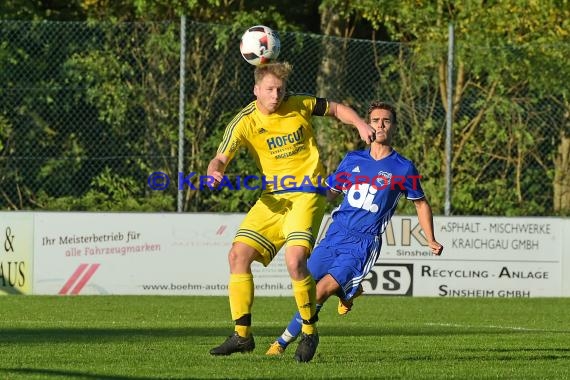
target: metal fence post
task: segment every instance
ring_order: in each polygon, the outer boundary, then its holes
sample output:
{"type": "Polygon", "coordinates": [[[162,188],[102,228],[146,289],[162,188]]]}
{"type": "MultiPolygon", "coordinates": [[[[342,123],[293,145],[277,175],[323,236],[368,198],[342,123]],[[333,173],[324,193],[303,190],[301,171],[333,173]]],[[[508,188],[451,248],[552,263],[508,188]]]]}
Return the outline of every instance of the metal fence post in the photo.
{"type": "MultiPolygon", "coordinates": [[[[180,80],[179,89],[179,120],[178,143],[178,172],[176,177],[178,182],[179,173],[183,173],[184,169],[184,138],[185,110],[185,67],[186,45],[186,17],[181,15],[180,36],[180,65],[179,82],[180,80]]],[[[177,197],[177,212],[183,212],[183,189],[178,186],[177,197]]]]}
{"type": "Polygon", "coordinates": [[[452,176],[452,170],[451,166],[452,162],[452,132],[453,96],[453,67],[454,45],[454,28],[452,22],[449,25],[449,31],[448,42],[449,40],[448,51],[447,78],[447,100],[446,123],[446,140],[445,144],[446,164],[445,194],[444,213],[447,216],[451,215],[451,198],[452,176]]]}

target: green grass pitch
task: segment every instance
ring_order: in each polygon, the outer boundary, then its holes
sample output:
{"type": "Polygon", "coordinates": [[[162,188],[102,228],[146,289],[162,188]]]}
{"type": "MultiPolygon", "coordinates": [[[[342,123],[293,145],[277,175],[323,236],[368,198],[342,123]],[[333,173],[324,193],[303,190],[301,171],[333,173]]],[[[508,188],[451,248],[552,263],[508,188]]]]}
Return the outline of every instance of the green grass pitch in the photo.
{"type": "Polygon", "coordinates": [[[320,314],[319,329],[321,340],[316,356],[311,363],[296,363],[293,358],[296,342],[280,357],[265,357],[265,350],[286,325],[295,307],[292,297],[256,297],[253,313],[253,328],[257,347],[252,354],[237,354],[227,357],[210,357],[208,350],[221,342],[233,331],[227,297],[156,296],[0,296],[0,379],[148,379],[167,378],[184,379],[209,378],[310,379],[314,378],[339,379],[367,378],[402,379],[570,379],[570,298],[501,299],[495,298],[420,298],[365,296],[356,300],[354,310],[342,318],[336,314],[336,299],[331,298],[320,314]]]}

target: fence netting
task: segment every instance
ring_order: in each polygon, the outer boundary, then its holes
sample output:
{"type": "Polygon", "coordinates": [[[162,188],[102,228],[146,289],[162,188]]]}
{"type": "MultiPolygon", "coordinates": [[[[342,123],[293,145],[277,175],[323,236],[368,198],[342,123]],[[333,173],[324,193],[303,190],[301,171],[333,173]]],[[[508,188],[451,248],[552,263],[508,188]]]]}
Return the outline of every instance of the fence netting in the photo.
{"type": "MultiPolygon", "coordinates": [[[[186,23],[183,173],[178,169],[180,61],[180,22],[144,23],[0,22],[0,209],[31,210],[148,211],[176,211],[178,189],[183,189],[184,211],[245,212],[258,195],[250,191],[202,191],[177,184],[180,174],[192,181],[205,174],[208,161],[213,157],[227,122],[253,98],[253,67],[245,62],[239,52],[240,32],[223,25],[186,23]],[[149,174],[162,171],[172,180],[164,190],[153,190],[148,183],[149,174]]],[[[529,59],[529,52],[522,46],[497,51],[496,47],[464,46],[458,39],[454,72],[451,212],[455,215],[568,215],[570,208],[570,170],[569,109],[567,99],[532,86],[530,77],[508,61],[529,59]],[[493,56],[494,65],[480,65],[493,56]]],[[[445,189],[446,72],[447,44],[416,45],[280,32],[282,44],[280,60],[292,62],[294,70],[288,86],[289,91],[315,94],[350,105],[365,118],[369,102],[382,99],[396,105],[399,122],[394,148],[415,162],[422,176],[422,183],[436,214],[443,214],[445,189]]],[[[333,171],[347,150],[363,148],[356,131],[333,120],[320,118],[315,121],[322,158],[328,172],[333,171]]],[[[227,175],[257,174],[254,162],[243,151],[230,166],[227,175]]],[[[556,46],[562,57],[569,56],[569,45],[556,46]]]]}

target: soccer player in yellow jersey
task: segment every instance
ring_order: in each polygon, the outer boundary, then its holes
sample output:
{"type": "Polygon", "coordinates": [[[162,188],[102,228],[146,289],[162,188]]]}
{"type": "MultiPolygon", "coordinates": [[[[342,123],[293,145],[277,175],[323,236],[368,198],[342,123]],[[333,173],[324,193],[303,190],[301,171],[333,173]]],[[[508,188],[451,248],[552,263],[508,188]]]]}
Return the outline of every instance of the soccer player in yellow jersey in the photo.
{"type": "Polygon", "coordinates": [[[368,144],[375,139],[375,132],[351,107],[322,98],[306,95],[286,95],[286,84],[291,71],[291,65],[287,63],[271,63],[256,67],[254,75],[254,93],[256,99],[239,112],[228,125],[216,155],[209,163],[207,173],[218,183],[223,180],[226,168],[240,146],[246,146],[254,157],[263,179],[262,184],[264,190],[260,198],[247,214],[236,234],[228,256],[230,269],[229,298],[232,318],[235,322],[235,331],[220,345],[210,350],[211,355],[229,355],[235,352],[249,352],[256,348],[251,330],[251,313],[254,295],[254,286],[251,264],[257,260],[266,267],[285,244],[285,261],[291,280],[295,300],[303,322],[301,338],[295,354],[296,361],[307,362],[313,358],[319,341],[316,326],[316,290],[315,283],[307,268],[307,259],[314,244],[324,212],[326,202],[323,183],[325,175],[320,159],[311,121],[311,116],[334,116],[343,123],[350,124],[357,128],[362,139],[368,144]]]}

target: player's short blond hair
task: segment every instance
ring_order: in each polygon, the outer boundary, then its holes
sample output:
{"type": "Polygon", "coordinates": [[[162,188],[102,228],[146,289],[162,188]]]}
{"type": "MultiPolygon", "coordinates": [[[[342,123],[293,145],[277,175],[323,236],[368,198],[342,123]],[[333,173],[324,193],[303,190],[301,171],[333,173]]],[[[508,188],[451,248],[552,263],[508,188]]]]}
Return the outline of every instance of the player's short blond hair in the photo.
{"type": "Polygon", "coordinates": [[[287,82],[289,76],[292,70],[292,65],[287,62],[278,62],[274,63],[270,63],[257,66],[255,70],[254,75],[255,83],[258,84],[266,75],[271,74],[282,80],[283,82],[287,82]]]}

